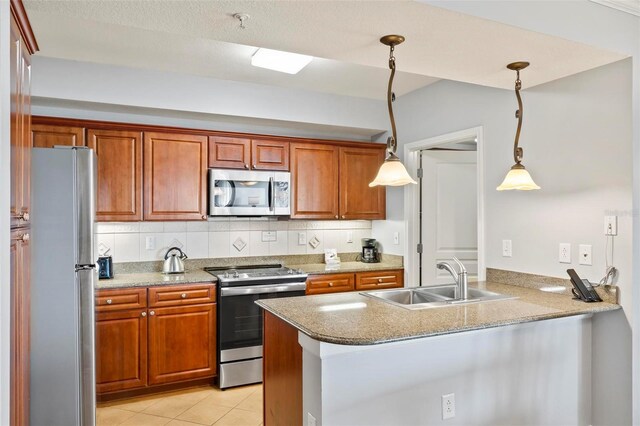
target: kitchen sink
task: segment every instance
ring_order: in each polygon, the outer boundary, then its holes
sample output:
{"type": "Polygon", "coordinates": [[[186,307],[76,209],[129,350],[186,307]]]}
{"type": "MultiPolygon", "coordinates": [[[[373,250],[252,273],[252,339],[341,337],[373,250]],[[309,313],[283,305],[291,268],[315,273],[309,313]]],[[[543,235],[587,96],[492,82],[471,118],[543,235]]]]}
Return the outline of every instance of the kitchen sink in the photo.
{"type": "Polygon", "coordinates": [[[365,296],[380,300],[387,303],[409,309],[422,309],[442,307],[464,304],[478,303],[501,300],[517,299],[517,297],[511,296],[474,288],[468,288],[468,298],[464,300],[456,298],[457,287],[454,283],[453,285],[447,285],[428,287],[421,287],[400,289],[371,291],[359,293],[365,296]]]}

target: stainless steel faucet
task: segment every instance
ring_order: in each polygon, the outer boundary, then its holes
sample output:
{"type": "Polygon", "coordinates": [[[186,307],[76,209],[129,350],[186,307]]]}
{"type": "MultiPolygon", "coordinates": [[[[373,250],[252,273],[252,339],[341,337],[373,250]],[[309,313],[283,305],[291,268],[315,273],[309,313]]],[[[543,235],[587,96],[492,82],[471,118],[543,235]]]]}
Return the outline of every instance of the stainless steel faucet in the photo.
{"type": "Polygon", "coordinates": [[[450,264],[446,262],[441,262],[437,263],[437,268],[447,270],[452,276],[456,280],[457,288],[457,295],[456,299],[462,300],[466,300],[468,297],[468,280],[467,271],[463,264],[459,260],[458,258],[454,256],[453,259],[459,267],[460,271],[456,272],[454,268],[450,264]]]}

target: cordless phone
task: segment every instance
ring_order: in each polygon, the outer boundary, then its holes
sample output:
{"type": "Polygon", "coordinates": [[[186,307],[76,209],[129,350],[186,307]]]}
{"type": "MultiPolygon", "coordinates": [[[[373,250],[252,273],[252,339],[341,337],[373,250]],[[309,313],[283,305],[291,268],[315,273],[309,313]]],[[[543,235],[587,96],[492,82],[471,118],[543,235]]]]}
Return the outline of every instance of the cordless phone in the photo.
{"type": "Polygon", "coordinates": [[[592,286],[590,282],[586,279],[581,279],[577,274],[574,269],[568,269],[567,272],[570,277],[573,287],[572,292],[576,298],[580,299],[586,302],[601,302],[602,300],[592,286]]]}

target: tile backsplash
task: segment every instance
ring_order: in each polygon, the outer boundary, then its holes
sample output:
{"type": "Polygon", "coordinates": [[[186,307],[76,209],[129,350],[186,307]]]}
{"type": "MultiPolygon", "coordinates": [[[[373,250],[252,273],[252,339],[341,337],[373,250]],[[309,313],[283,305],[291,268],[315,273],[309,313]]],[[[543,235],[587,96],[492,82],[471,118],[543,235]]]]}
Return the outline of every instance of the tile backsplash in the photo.
{"type": "Polygon", "coordinates": [[[116,262],[129,262],[161,260],[169,247],[178,246],[192,259],[307,254],[322,254],[325,248],[335,248],[340,252],[357,252],[361,250],[361,238],[371,238],[371,221],[362,220],[350,221],[314,221],[216,218],[206,222],[109,222],[97,223],[96,230],[97,252],[101,255],[108,251],[116,262]]]}

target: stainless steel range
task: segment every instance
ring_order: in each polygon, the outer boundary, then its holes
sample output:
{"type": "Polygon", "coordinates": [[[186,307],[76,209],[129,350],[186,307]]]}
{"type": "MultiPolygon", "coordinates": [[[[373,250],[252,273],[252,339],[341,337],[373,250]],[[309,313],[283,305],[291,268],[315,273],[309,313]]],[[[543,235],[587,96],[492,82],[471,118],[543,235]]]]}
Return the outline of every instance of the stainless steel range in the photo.
{"type": "Polygon", "coordinates": [[[307,274],[299,270],[284,267],[279,264],[225,268],[205,268],[206,271],[218,278],[218,369],[219,385],[221,389],[262,381],[262,353],[263,322],[261,309],[254,302],[261,299],[301,296],[305,294],[307,274]]]}

